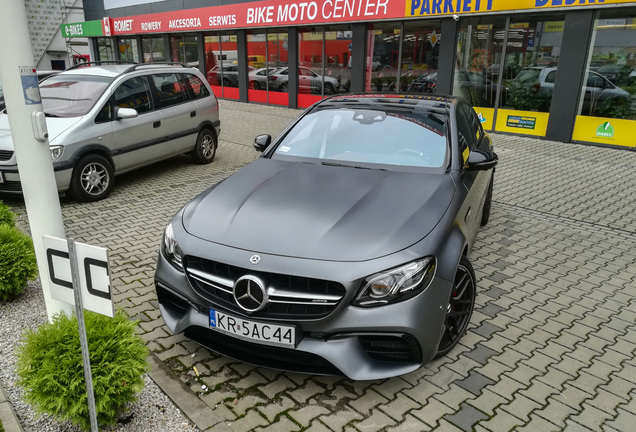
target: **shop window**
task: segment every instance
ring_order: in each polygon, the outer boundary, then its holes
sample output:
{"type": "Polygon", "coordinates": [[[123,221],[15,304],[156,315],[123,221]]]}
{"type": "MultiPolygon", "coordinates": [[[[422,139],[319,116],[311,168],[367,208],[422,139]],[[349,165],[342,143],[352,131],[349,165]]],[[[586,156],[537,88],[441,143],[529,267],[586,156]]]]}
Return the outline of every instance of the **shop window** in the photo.
{"type": "Polygon", "coordinates": [[[299,51],[298,74],[298,103],[299,107],[307,107],[321,99],[322,92],[323,76],[323,68],[324,32],[321,27],[317,29],[303,29],[299,31],[299,51]]]}
{"type": "MultiPolygon", "coordinates": [[[[502,79],[513,79],[517,72],[509,67],[502,70],[504,37],[505,33],[505,18],[482,18],[476,19],[462,20],[459,31],[457,49],[457,66],[454,72],[452,92],[469,102],[479,113],[479,118],[485,129],[492,129],[497,97],[497,92],[501,74],[503,74],[502,79]]],[[[507,88],[503,87],[500,91],[506,100],[507,88]]],[[[429,88],[423,90],[431,92],[435,82],[428,84],[429,88]]]]}
{"type": "Polygon", "coordinates": [[[247,41],[248,88],[248,100],[285,106],[289,105],[288,88],[288,33],[280,33],[274,30],[248,32],[247,41]]]}
{"type": "Polygon", "coordinates": [[[239,83],[238,70],[237,39],[235,34],[227,33],[207,33],[204,35],[205,57],[205,65],[204,67],[206,78],[216,96],[228,99],[239,100],[239,83]]]}
{"type": "Polygon", "coordinates": [[[128,61],[132,62],[139,63],[139,53],[137,39],[133,38],[127,38],[123,39],[118,39],[119,60],[128,61]]]}
{"type": "Polygon", "coordinates": [[[142,37],[142,47],[143,59],[144,63],[151,62],[157,62],[166,61],[165,52],[165,47],[164,38],[160,36],[153,36],[149,37],[142,37]]]}
{"type": "MultiPolygon", "coordinates": [[[[404,36],[402,42],[401,70],[399,82],[399,87],[401,91],[424,93],[436,93],[436,88],[439,52],[441,40],[441,21],[426,21],[406,22],[404,26],[404,36]]],[[[381,70],[382,64],[376,66],[381,70]]]]}
{"type": "Polygon", "coordinates": [[[504,79],[502,84],[507,90],[501,94],[500,107],[514,110],[549,112],[553,93],[561,47],[564,20],[562,16],[535,18],[516,18],[511,21],[508,36],[506,49],[505,70],[510,72],[509,77],[504,79]]]}
{"type": "Polygon", "coordinates": [[[325,28],[324,48],[325,56],[324,55],[325,97],[335,93],[349,93],[351,85],[351,70],[349,66],[349,59],[351,58],[352,32],[350,26],[329,26],[325,28]]]}
{"type": "Polygon", "coordinates": [[[636,11],[630,9],[619,14],[615,12],[601,13],[595,22],[586,69],[586,74],[579,99],[578,115],[574,127],[573,140],[636,148],[636,74],[636,11]]]}
{"type": "Polygon", "coordinates": [[[111,38],[97,38],[97,46],[98,50],[97,55],[97,60],[102,61],[112,61],[117,60],[113,46],[111,42],[111,38]]]}
{"type": "Polygon", "coordinates": [[[187,34],[183,35],[170,35],[170,42],[171,56],[170,61],[175,62],[179,62],[191,66],[197,66],[199,61],[198,54],[198,37],[191,34],[187,34]]]}
{"type": "Polygon", "coordinates": [[[400,57],[401,23],[391,22],[392,23],[373,24],[369,24],[368,37],[369,44],[368,49],[369,54],[366,59],[366,73],[365,92],[382,92],[397,91],[398,87],[398,76],[400,57]]]}

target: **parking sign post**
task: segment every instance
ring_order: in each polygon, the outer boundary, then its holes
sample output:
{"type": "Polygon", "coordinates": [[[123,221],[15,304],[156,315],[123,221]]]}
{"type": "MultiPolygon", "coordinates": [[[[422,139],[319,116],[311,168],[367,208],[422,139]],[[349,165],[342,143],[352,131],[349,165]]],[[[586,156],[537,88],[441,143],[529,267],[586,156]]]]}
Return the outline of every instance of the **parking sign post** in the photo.
{"type": "Polygon", "coordinates": [[[90,423],[92,432],[97,432],[98,429],[94,393],[90,361],[84,316],[79,272],[74,239],[67,239],[69,260],[70,262],[75,304],[75,308],[78,324],[81,349],[88,400],[90,423]]]}

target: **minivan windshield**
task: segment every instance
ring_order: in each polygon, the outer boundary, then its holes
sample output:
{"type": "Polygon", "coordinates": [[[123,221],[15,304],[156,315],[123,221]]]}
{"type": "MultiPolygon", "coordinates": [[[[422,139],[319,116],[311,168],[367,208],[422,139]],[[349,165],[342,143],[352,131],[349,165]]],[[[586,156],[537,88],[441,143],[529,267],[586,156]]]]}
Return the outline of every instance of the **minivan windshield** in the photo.
{"type": "Polygon", "coordinates": [[[43,108],[44,113],[48,116],[59,117],[77,117],[86,115],[114,79],[110,77],[60,74],[49,78],[40,84],[40,91],[43,108]]]}

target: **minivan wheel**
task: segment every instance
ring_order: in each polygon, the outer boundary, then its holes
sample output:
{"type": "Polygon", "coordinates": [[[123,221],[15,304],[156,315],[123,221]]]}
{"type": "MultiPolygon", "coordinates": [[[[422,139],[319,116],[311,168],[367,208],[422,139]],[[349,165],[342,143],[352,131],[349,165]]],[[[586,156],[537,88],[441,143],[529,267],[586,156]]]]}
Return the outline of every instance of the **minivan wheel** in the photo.
{"type": "Polygon", "coordinates": [[[75,166],[72,175],[70,187],[70,192],[78,201],[87,202],[97,201],[106,198],[109,194],[113,186],[114,176],[113,168],[110,162],[105,158],[97,154],[88,154],[80,159],[75,166]]]}
{"type": "Polygon", "coordinates": [[[193,159],[200,164],[207,164],[212,162],[215,156],[217,145],[217,140],[215,135],[210,129],[202,129],[199,134],[192,154],[193,159]]]}
{"type": "Polygon", "coordinates": [[[453,349],[466,331],[470,321],[475,304],[476,290],[476,280],[474,270],[469,260],[464,256],[462,256],[455,275],[449,301],[447,308],[443,326],[442,335],[435,358],[438,358],[445,355],[453,349]]]}

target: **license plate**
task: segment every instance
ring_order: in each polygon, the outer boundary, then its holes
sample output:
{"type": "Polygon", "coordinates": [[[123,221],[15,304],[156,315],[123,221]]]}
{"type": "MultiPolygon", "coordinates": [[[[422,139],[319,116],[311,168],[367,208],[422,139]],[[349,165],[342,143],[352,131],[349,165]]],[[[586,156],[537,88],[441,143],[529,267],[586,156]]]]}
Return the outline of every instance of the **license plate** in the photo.
{"type": "Polygon", "coordinates": [[[277,325],[269,323],[263,323],[232,316],[216,310],[210,309],[209,316],[210,328],[217,331],[246,340],[271,345],[292,348],[296,347],[296,328],[292,326],[277,325]]]}
{"type": "Polygon", "coordinates": [[[4,183],[4,178],[3,173],[4,172],[0,171],[0,183],[4,183]]]}

